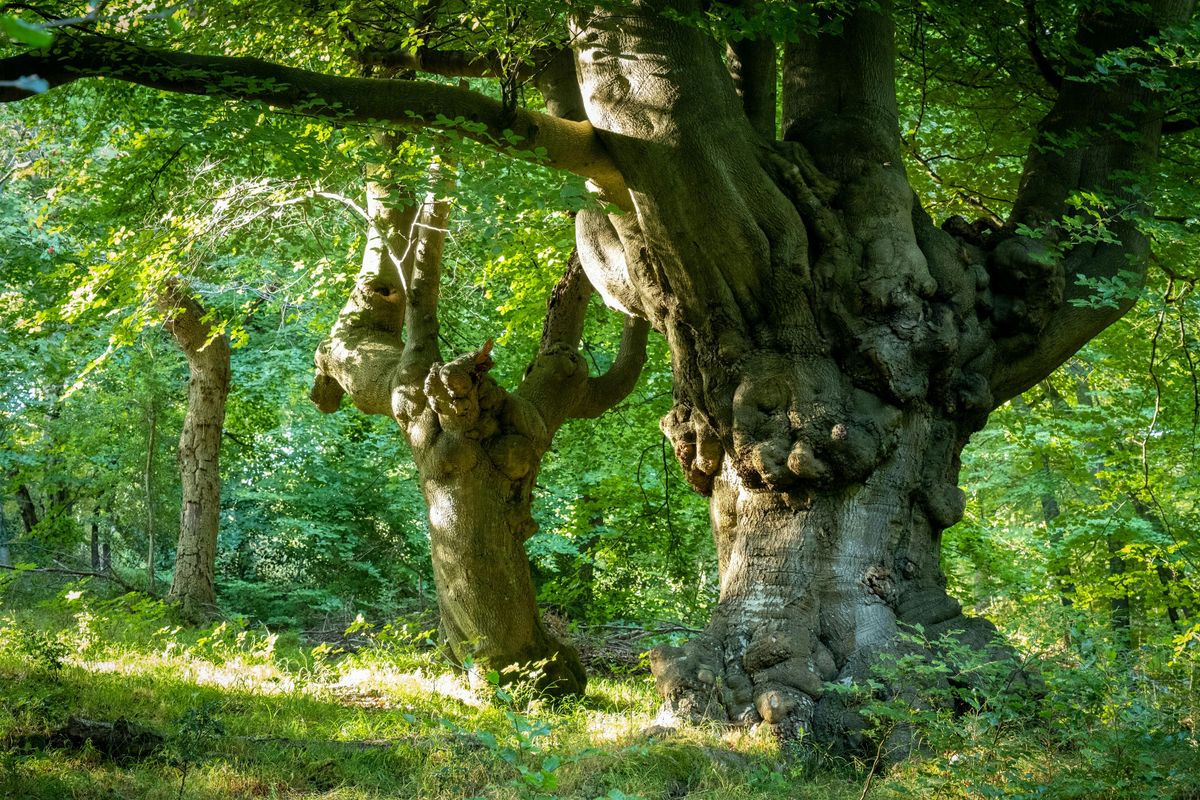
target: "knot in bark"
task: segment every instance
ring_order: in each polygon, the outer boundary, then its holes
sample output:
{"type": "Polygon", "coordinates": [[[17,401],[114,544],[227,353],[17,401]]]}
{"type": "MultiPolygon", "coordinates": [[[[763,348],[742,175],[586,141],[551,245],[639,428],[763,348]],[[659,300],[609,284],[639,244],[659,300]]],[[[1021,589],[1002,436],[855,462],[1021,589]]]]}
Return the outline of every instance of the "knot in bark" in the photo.
{"type": "Polygon", "coordinates": [[[677,404],[660,420],[660,429],[671,443],[688,483],[699,493],[706,496],[711,495],[714,478],[720,470],[725,451],[715,431],[705,418],[688,405],[677,404]]]}

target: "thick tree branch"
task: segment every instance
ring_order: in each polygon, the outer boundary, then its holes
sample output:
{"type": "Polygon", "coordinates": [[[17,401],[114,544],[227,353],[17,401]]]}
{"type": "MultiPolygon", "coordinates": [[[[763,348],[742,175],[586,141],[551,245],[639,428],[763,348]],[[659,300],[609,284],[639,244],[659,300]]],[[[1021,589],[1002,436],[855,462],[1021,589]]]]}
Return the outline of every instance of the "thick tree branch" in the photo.
{"type": "MultiPolygon", "coordinates": [[[[1149,249],[1145,236],[1138,231],[1136,218],[1148,212],[1145,194],[1158,147],[1162,119],[1153,94],[1130,76],[1100,82],[1078,67],[1041,123],[1027,162],[1009,224],[1010,230],[1022,225],[1039,232],[1038,238],[1011,237],[994,250],[989,267],[994,283],[1023,293],[1029,319],[1038,331],[1034,344],[1021,340],[997,362],[991,385],[998,404],[1035,384],[1134,305],[1132,297],[1098,307],[1088,301],[1095,290],[1077,283],[1077,275],[1092,280],[1127,280],[1144,275],[1149,249]],[[1088,209],[1084,221],[1097,228],[1097,235],[1074,242],[1060,220],[1081,213],[1070,204],[1082,192],[1101,199],[1102,207],[1088,209]]],[[[1123,7],[1119,13],[1084,15],[1076,41],[1080,51],[1097,55],[1138,44],[1160,29],[1186,21],[1193,11],[1193,0],[1161,0],[1152,7],[1123,7]]]]}
{"type": "Polygon", "coordinates": [[[1042,49],[1039,40],[1040,17],[1037,13],[1035,0],[1025,0],[1025,37],[1027,48],[1034,63],[1042,77],[1051,88],[1058,90],[1062,89],[1063,80],[1062,76],[1050,61],[1042,49]]]}
{"type": "MultiPolygon", "coordinates": [[[[288,67],[254,58],[202,55],[144,48],[121,41],[60,36],[50,51],[33,51],[0,60],[0,82],[37,74],[54,88],[85,77],[108,77],[168,91],[261,102],[303,114],[335,120],[424,127],[454,132],[504,153],[575,173],[592,180],[612,202],[628,204],[623,179],[589,122],[574,122],[523,109],[507,109],[491,98],[462,88],[418,81],[339,77],[288,67]]],[[[0,103],[28,98],[33,92],[14,87],[0,87],[0,103]]]]}
{"type": "Polygon", "coordinates": [[[1200,118],[1179,118],[1177,119],[1167,119],[1162,123],[1161,132],[1165,135],[1184,133],[1194,130],[1200,126],[1200,118]]]}
{"type": "Polygon", "coordinates": [[[506,69],[505,60],[499,52],[478,53],[467,51],[448,51],[425,47],[405,51],[389,50],[368,50],[363,52],[360,59],[365,65],[428,73],[449,77],[486,77],[497,78],[508,77],[523,81],[534,79],[546,64],[562,52],[569,52],[565,47],[542,47],[531,54],[531,59],[506,69]]]}
{"type": "Polygon", "coordinates": [[[589,378],[578,400],[571,410],[570,416],[577,418],[596,418],[625,398],[635,386],[645,363],[647,340],[650,326],[648,321],[637,317],[626,317],[618,354],[604,375],[589,378]]]}
{"type": "Polygon", "coordinates": [[[413,224],[409,237],[408,253],[404,266],[408,286],[407,303],[408,329],[402,364],[402,376],[406,382],[412,383],[420,380],[434,362],[440,359],[439,340],[438,303],[443,252],[448,229],[451,206],[449,196],[454,183],[454,166],[443,161],[436,161],[428,167],[431,186],[413,224]]]}
{"type": "Polygon", "coordinates": [[[547,300],[547,311],[544,323],[539,352],[544,352],[557,345],[573,349],[578,347],[583,331],[588,303],[593,290],[584,273],[577,250],[571,256],[566,270],[547,300]]]}
{"type": "Polygon", "coordinates": [[[895,87],[895,60],[894,27],[890,15],[890,3],[884,2],[876,9],[859,8],[845,16],[840,33],[822,32],[816,35],[803,35],[785,47],[783,87],[783,123],[785,139],[805,143],[824,164],[852,153],[864,159],[899,163],[899,129],[895,87]]]}

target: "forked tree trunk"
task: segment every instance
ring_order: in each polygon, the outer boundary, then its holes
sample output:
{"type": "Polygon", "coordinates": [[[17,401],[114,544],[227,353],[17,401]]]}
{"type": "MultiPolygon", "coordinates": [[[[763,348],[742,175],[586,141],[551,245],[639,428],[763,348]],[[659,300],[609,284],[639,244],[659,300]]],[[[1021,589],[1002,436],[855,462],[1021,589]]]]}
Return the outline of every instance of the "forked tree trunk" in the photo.
{"type": "Polygon", "coordinates": [[[180,285],[172,283],[160,298],[159,305],[168,315],[166,325],[187,358],[189,369],[187,410],[178,450],[182,487],[180,526],[173,579],[167,600],[180,606],[185,616],[192,619],[203,619],[215,610],[215,565],[219,524],[221,487],[219,461],[226,401],[230,386],[230,349],[227,338],[206,321],[204,308],[180,285]]]}
{"type": "MultiPolygon", "coordinates": [[[[556,695],[583,694],[587,679],[575,650],[546,632],[540,618],[523,543],[537,530],[531,512],[532,492],[540,464],[555,432],[570,417],[594,417],[629,393],[641,370],[648,326],[641,321],[628,323],[620,352],[608,374],[591,379],[578,349],[590,288],[575,259],[551,299],[541,347],[516,391],[505,391],[489,374],[491,344],[446,363],[439,361],[437,294],[450,203],[442,195],[450,186],[442,165],[435,164],[431,169],[433,188],[422,204],[391,180],[386,167],[373,169],[367,191],[370,226],[363,265],[350,300],[316,358],[317,372],[312,398],[324,412],[336,410],[344,393],[364,412],[386,414],[398,421],[411,446],[428,509],[432,556],[443,639],[457,660],[474,664],[473,679],[495,669],[505,682],[528,678],[539,690],[556,695]]],[[[399,137],[382,137],[380,141],[398,153],[399,137]]]]}

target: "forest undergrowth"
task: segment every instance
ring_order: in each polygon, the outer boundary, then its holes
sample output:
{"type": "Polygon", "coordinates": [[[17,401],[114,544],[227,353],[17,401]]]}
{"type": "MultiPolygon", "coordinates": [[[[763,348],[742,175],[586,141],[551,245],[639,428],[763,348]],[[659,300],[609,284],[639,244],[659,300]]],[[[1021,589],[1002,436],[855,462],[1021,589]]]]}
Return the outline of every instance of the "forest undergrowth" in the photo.
{"type": "Polygon", "coordinates": [[[863,698],[869,745],[861,757],[834,755],[802,741],[780,743],[767,733],[714,726],[663,726],[646,662],[629,657],[657,637],[631,635],[631,628],[578,628],[572,634],[594,666],[585,698],[553,707],[516,684],[501,685],[498,675],[478,675],[472,690],[462,665],[452,665],[434,644],[435,632],[419,615],[393,621],[358,619],[319,631],[271,630],[235,617],[201,629],[181,627],[169,607],[138,594],[107,598],[85,582],[35,594],[7,592],[0,622],[0,798],[609,798],[990,798],[1200,798],[1200,627],[1127,649],[1114,643],[1106,627],[1069,608],[1009,605],[987,609],[1045,685],[1037,697],[1011,691],[1011,675],[943,642],[941,659],[883,658],[863,698]],[[928,695],[916,704],[889,687],[933,686],[952,662],[961,677],[953,696],[928,695]],[[81,745],[67,730],[116,723],[116,733],[81,745]],[[899,740],[916,746],[902,761],[888,747],[899,740]]]}

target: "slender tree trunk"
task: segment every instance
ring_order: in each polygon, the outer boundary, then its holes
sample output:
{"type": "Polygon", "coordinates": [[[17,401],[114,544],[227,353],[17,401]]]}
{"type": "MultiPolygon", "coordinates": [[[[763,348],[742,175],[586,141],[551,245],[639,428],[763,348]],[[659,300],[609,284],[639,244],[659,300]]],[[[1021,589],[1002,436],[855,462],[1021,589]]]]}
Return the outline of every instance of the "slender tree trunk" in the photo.
{"type": "Polygon", "coordinates": [[[219,461],[226,401],[230,386],[230,348],[227,338],[204,320],[205,310],[181,285],[173,283],[163,293],[158,304],[168,315],[167,326],[187,358],[189,366],[187,410],[178,450],[182,487],[180,528],[173,581],[166,599],[180,605],[186,618],[201,619],[216,609],[215,566],[220,513],[221,487],[219,461]]]}
{"type": "Polygon", "coordinates": [[[12,566],[10,547],[10,535],[6,516],[0,503],[0,567],[8,567],[12,566]]]}
{"type": "Polygon", "coordinates": [[[101,572],[101,567],[100,538],[99,531],[99,520],[96,516],[89,523],[90,565],[93,572],[101,572]]]}
{"type": "MultiPolygon", "coordinates": [[[[1175,591],[1178,580],[1176,568],[1168,564],[1161,555],[1155,559],[1155,571],[1163,591],[1163,600],[1166,606],[1166,612],[1169,620],[1173,626],[1177,626],[1186,618],[1191,616],[1192,612],[1188,607],[1177,605],[1175,591]]],[[[1158,534],[1169,538],[1173,538],[1160,515],[1154,512],[1149,503],[1132,493],[1130,499],[1136,514],[1158,534]]]]}
{"type": "Polygon", "coordinates": [[[1060,603],[1064,608],[1073,606],[1072,596],[1075,587],[1070,578],[1070,569],[1061,550],[1063,537],[1062,532],[1056,523],[1061,511],[1056,497],[1049,485],[1052,474],[1048,455],[1042,453],[1042,471],[1048,487],[1043,490],[1040,500],[1053,560],[1060,564],[1054,571],[1055,581],[1057,585],[1060,603]]]}
{"type": "Polygon", "coordinates": [[[25,484],[20,484],[17,489],[16,497],[23,528],[26,535],[31,534],[38,525],[40,520],[36,505],[32,497],[29,487],[25,484]]]}
{"type": "Polygon", "coordinates": [[[148,409],[147,450],[143,476],[146,507],[147,552],[146,563],[148,592],[155,595],[156,589],[155,560],[155,499],[153,487],[154,457],[157,444],[157,407],[152,399],[148,409]]]}
{"type": "MultiPolygon", "coordinates": [[[[1042,474],[1045,487],[1041,496],[1041,505],[1052,553],[1052,559],[1059,564],[1054,572],[1062,607],[1072,607],[1075,588],[1070,578],[1070,567],[1066,554],[1061,552],[1062,540],[1062,532],[1056,521],[1061,512],[1058,500],[1052,488],[1053,473],[1048,452],[1043,450],[1041,454],[1042,474]]],[[[1043,384],[1052,405],[1056,410],[1065,415],[1071,409],[1051,381],[1047,380],[1043,384]]],[[[1076,382],[1077,400],[1080,390],[1084,392],[1090,405],[1090,397],[1085,376],[1076,382]]]]}
{"type": "Polygon", "coordinates": [[[1118,536],[1110,535],[1105,538],[1109,555],[1107,574],[1109,583],[1115,594],[1110,601],[1110,626],[1117,644],[1124,649],[1129,649],[1132,645],[1131,616],[1131,607],[1128,589],[1125,583],[1126,564],[1122,553],[1123,546],[1118,536]]]}

